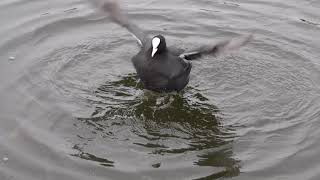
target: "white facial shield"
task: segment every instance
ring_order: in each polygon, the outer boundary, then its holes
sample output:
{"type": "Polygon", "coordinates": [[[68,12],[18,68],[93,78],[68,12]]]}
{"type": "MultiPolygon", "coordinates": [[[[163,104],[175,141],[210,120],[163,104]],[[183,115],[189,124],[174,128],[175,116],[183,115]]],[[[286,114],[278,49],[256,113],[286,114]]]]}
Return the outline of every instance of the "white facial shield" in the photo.
{"type": "Polygon", "coordinates": [[[151,57],[153,57],[157,51],[158,49],[158,47],[160,43],[160,39],[157,37],[156,37],[152,39],[152,52],[151,57]]]}

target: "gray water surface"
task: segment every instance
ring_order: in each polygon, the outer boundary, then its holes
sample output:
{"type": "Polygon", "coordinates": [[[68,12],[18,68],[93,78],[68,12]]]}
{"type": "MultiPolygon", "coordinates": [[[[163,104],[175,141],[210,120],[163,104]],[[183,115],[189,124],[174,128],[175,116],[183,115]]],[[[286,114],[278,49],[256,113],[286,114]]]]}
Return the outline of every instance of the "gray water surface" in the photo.
{"type": "Polygon", "coordinates": [[[169,45],[189,49],[195,48],[205,43],[254,32],[254,40],[238,51],[219,57],[206,56],[194,62],[189,84],[182,93],[159,94],[143,90],[130,60],[139,50],[135,41],[126,30],[113,23],[107,18],[97,15],[85,0],[0,0],[0,180],[82,180],[129,179],[133,180],[154,179],[202,179],[273,180],[277,179],[316,180],[320,177],[320,0],[301,1],[295,0],[276,1],[258,0],[225,0],[173,0],[152,1],[142,0],[121,1],[123,8],[127,10],[133,22],[152,34],[161,33],[166,37],[169,45]]]}

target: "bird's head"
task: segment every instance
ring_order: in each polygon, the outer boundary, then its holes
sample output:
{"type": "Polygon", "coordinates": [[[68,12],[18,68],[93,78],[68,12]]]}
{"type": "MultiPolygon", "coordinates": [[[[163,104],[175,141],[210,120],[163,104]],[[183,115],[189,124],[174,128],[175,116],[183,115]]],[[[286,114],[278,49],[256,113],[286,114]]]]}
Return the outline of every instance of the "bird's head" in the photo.
{"type": "Polygon", "coordinates": [[[166,50],[167,46],[166,48],[166,42],[165,38],[161,35],[158,35],[153,37],[151,42],[152,50],[151,55],[152,59],[156,54],[159,54],[166,50]]]}

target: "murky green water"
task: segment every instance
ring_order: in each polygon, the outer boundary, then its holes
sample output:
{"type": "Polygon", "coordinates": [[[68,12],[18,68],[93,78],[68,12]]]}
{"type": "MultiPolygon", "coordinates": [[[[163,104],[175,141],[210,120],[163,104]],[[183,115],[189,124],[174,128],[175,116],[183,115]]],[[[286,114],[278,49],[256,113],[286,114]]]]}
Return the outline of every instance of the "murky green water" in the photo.
{"type": "Polygon", "coordinates": [[[316,1],[209,1],[201,0],[149,1],[143,0],[121,1],[133,21],[152,34],[160,33],[166,36],[168,45],[191,49],[209,41],[253,32],[256,36],[250,44],[236,52],[220,57],[206,57],[194,62],[189,85],[180,93],[161,94],[143,90],[130,60],[138,51],[137,43],[126,30],[94,13],[93,9],[85,1],[1,0],[0,5],[0,100],[0,180],[33,179],[31,180],[68,179],[181,179],[278,179],[319,180],[320,94],[320,38],[320,3],[316,1]]]}

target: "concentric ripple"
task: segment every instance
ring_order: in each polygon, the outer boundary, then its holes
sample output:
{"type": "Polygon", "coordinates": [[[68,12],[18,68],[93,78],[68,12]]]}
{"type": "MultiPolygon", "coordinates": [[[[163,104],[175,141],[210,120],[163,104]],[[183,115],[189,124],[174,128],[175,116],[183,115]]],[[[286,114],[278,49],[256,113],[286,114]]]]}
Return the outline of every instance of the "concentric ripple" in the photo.
{"type": "Polygon", "coordinates": [[[319,179],[319,154],[320,80],[319,45],[319,1],[234,1],[182,0],[148,1],[144,0],[122,1],[123,9],[127,9],[132,20],[151,34],[161,33],[166,36],[170,45],[188,49],[221,39],[250,33],[254,33],[254,40],[247,46],[238,51],[219,57],[206,57],[194,62],[189,85],[182,93],[160,94],[144,90],[129,60],[138,50],[137,44],[126,30],[114,24],[106,17],[99,17],[85,1],[78,0],[66,1],[59,0],[53,1],[2,0],[0,4],[0,58],[0,82],[0,176],[0,180],[19,179],[129,179],[230,179],[319,179]]]}

